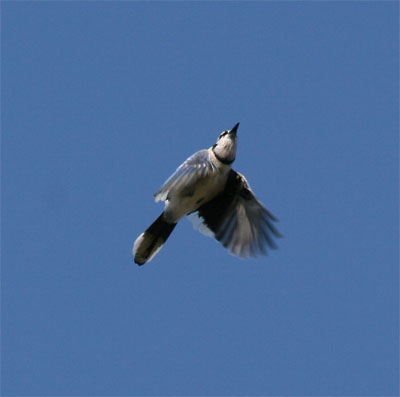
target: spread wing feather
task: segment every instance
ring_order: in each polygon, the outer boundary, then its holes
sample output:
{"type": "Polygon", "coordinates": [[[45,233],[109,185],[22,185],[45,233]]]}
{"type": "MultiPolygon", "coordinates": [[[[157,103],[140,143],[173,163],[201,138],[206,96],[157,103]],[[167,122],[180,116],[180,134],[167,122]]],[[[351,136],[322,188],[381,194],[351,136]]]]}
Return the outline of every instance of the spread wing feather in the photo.
{"type": "Polygon", "coordinates": [[[225,190],[214,199],[200,207],[197,214],[205,226],[213,232],[215,238],[223,244],[233,254],[245,258],[251,256],[255,256],[260,253],[265,255],[267,246],[273,249],[277,247],[273,238],[282,236],[272,223],[277,221],[274,215],[267,210],[257,199],[252,191],[243,175],[231,170],[225,190]]]}

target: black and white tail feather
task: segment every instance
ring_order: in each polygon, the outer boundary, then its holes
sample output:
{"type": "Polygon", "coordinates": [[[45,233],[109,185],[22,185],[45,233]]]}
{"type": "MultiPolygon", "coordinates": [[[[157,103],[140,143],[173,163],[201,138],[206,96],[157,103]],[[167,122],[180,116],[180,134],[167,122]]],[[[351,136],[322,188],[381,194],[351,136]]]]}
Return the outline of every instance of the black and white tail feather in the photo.
{"type": "Polygon", "coordinates": [[[236,152],[237,131],[239,122],[230,130],[222,131],[215,145],[210,148],[202,150],[189,157],[164,184],[160,190],[155,194],[155,201],[165,201],[165,210],[152,224],[149,228],[136,239],[133,249],[134,260],[139,266],[150,261],[158,253],[178,222],[183,216],[188,215],[194,224],[201,232],[218,240],[234,255],[244,258],[257,256],[259,254],[266,254],[267,248],[277,248],[273,238],[282,236],[272,223],[278,221],[256,198],[243,175],[231,169],[231,165],[235,158],[236,152]]]}
{"type": "Polygon", "coordinates": [[[147,262],[151,260],[159,251],[162,247],[175,227],[177,223],[169,223],[164,220],[164,211],[153,223],[148,229],[137,238],[134,244],[133,250],[135,263],[142,265],[147,262]]]}

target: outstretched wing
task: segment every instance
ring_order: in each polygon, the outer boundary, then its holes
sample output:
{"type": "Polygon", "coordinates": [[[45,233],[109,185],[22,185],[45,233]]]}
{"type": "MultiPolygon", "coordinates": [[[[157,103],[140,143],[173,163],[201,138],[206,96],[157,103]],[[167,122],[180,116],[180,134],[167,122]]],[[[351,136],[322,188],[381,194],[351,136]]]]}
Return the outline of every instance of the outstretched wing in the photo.
{"type": "Polygon", "coordinates": [[[205,149],[195,153],[179,166],[173,175],[171,175],[161,188],[155,194],[155,202],[168,200],[169,194],[175,190],[177,190],[184,186],[189,186],[195,183],[198,179],[206,177],[210,173],[217,172],[217,169],[210,159],[209,151],[205,149]]]}
{"type": "Polygon", "coordinates": [[[204,225],[214,233],[214,237],[224,245],[233,254],[245,258],[251,256],[255,256],[259,253],[266,254],[266,246],[273,248],[277,247],[272,237],[281,237],[281,235],[272,223],[278,221],[257,199],[251,190],[244,176],[232,170],[231,169],[225,190],[215,198],[199,208],[197,215],[203,223],[199,230],[204,232],[204,225]]]}

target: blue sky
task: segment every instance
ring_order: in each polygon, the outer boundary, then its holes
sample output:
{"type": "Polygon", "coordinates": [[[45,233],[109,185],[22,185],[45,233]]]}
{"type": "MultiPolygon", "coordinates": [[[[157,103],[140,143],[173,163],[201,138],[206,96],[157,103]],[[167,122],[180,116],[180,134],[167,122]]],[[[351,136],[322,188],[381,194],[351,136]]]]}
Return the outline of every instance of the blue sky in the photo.
{"type": "Polygon", "coordinates": [[[390,396],[399,394],[398,273],[398,203],[399,9],[398,2],[88,2],[1,2],[2,166],[2,391],[3,395],[266,395],[390,396]],[[134,239],[159,215],[163,207],[153,202],[153,194],[182,161],[195,151],[212,146],[220,132],[240,121],[238,152],[234,168],[246,175],[258,198],[280,219],[279,228],[285,236],[268,256],[246,261],[233,257],[215,241],[196,232],[184,218],[157,257],[143,267],[136,266],[130,253],[134,239]]]}

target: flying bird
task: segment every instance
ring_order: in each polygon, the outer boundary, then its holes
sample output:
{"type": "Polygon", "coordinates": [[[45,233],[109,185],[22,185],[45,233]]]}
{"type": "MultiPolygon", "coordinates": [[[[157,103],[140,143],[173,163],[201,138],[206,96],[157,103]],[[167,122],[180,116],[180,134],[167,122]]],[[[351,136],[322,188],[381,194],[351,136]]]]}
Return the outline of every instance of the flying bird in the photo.
{"type": "Polygon", "coordinates": [[[266,253],[267,246],[272,249],[277,248],[273,237],[282,237],[272,222],[278,221],[276,217],[263,206],[253,193],[245,177],[231,168],[236,156],[237,134],[239,122],[230,130],[223,131],[219,136],[216,143],[208,149],[198,151],[181,164],[154,196],[156,202],[165,201],[165,208],[161,215],[134,241],[133,254],[135,263],[141,265],[152,260],[162,247],[180,219],[188,215],[198,230],[218,240],[234,255],[244,258],[266,253]]]}

